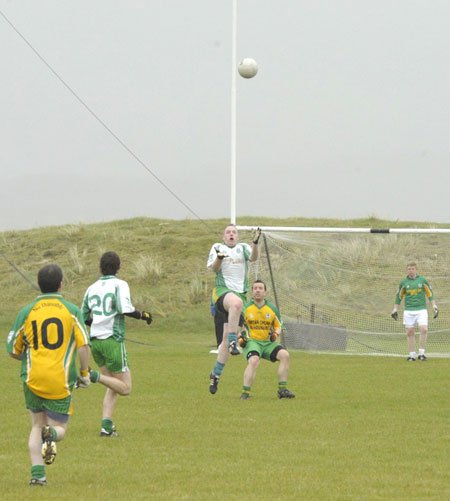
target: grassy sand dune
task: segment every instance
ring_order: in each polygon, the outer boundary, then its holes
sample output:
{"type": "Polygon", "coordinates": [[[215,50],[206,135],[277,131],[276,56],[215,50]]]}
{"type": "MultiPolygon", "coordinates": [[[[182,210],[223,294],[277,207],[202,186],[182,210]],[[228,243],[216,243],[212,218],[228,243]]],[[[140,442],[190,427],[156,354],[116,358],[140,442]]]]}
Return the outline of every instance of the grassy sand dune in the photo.
{"type": "MultiPolygon", "coordinates": [[[[218,240],[226,220],[207,221],[208,226],[194,221],[165,221],[142,218],[94,225],[74,225],[0,234],[1,251],[33,281],[40,266],[51,261],[60,264],[65,272],[64,296],[79,305],[86,287],[98,277],[98,259],[105,250],[116,250],[124,260],[120,275],[129,282],[136,307],[149,309],[154,315],[153,326],[127,319],[128,337],[145,344],[127,343],[133,378],[133,393],[118,402],[115,419],[120,436],[112,440],[98,437],[104,388],[97,384],[74,393],[74,411],[66,438],[59,446],[55,464],[47,468],[48,486],[37,491],[27,485],[30,475],[27,444],[30,422],[23,400],[18,363],[5,355],[0,368],[1,415],[0,426],[0,481],[3,499],[133,499],[251,500],[272,499],[450,499],[448,359],[409,364],[402,359],[382,357],[344,357],[292,352],[289,388],[298,395],[293,401],[277,400],[277,367],[263,360],[252,389],[253,397],[246,402],[239,399],[245,362],[242,357],[234,357],[226,367],[216,395],[208,394],[208,375],[216,358],[208,353],[215,340],[209,306],[212,277],[204,267],[211,244],[218,240]]],[[[2,259],[0,263],[0,323],[5,337],[19,308],[34,298],[37,292],[2,259]]],[[[313,221],[302,220],[277,221],[247,218],[242,224],[279,224],[313,226],[313,221]]],[[[370,221],[365,225],[389,227],[389,222],[370,221]]],[[[362,221],[344,223],[363,227],[362,221]]]]}

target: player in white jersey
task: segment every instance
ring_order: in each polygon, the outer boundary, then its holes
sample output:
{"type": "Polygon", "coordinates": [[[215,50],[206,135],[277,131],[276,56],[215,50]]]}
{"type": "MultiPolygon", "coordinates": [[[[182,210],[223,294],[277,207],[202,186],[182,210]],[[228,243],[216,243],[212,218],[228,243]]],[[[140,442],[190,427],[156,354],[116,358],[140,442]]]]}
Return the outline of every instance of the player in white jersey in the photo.
{"type": "Polygon", "coordinates": [[[220,346],[215,366],[210,374],[210,392],[214,395],[217,391],[219,379],[230,354],[239,355],[239,350],[237,340],[239,325],[242,325],[241,313],[245,301],[248,288],[248,262],[257,261],[259,253],[258,245],[261,229],[254,230],[252,238],[252,246],[245,243],[239,243],[238,232],[234,225],[228,225],[224,230],[222,243],[215,243],[210,251],[206,267],[216,273],[215,286],[213,293],[213,297],[215,301],[215,308],[225,316],[224,323],[223,341],[220,346]]]}
{"type": "Polygon", "coordinates": [[[116,275],[120,268],[120,257],[114,252],[107,252],[102,255],[100,262],[101,277],[86,290],[82,305],[82,313],[86,324],[91,326],[90,333],[93,357],[101,371],[90,370],[91,382],[99,382],[107,387],[103,403],[103,415],[100,436],[116,436],[117,434],[112,418],[118,395],[125,396],[131,394],[131,373],[129,369],[126,350],[124,342],[125,336],[125,315],[146,321],[149,326],[153,320],[150,313],[136,310],[131,301],[129,286],[126,281],[117,278],[116,275]]]}

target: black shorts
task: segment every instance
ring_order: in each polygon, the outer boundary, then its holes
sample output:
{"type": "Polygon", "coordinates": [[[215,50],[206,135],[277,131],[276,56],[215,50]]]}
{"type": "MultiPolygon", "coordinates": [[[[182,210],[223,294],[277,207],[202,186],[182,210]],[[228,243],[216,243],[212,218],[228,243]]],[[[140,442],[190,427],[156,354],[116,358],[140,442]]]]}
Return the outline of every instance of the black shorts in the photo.
{"type": "MultiPolygon", "coordinates": [[[[228,323],[228,313],[225,309],[223,303],[225,296],[231,292],[226,292],[226,293],[221,296],[220,296],[215,305],[216,307],[216,311],[220,312],[223,315],[224,323],[228,323]]],[[[244,324],[245,320],[242,314],[241,313],[239,321],[239,325],[241,328],[244,324]]]]}

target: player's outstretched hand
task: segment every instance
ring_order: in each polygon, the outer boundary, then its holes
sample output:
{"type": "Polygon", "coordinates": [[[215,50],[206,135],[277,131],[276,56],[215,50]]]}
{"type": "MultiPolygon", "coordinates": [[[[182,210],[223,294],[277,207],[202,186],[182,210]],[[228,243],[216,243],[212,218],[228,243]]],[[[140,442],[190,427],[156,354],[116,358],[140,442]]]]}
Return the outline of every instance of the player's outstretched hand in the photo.
{"type": "Polygon", "coordinates": [[[142,320],[146,321],[149,326],[152,322],[152,316],[150,312],[142,311],[141,314],[141,320],[142,320]]]}
{"type": "Polygon", "coordinates": [[[439,310],[438,310],[437,306],[434,306],[433,308],[434,314],[433,319],[436,319],[437,318],[439,314],[439,310]]]}
{"type": "Polygon", "coordinates": [[[75,387],[78,388],[87,388],[90,384],[90,380],[89,373],[87,376],[83,376],[79,375],[75,384],[75,387]]]}
{"type": "Polygon", "coordinates": [[[216,248],[217,257],[219,260],[223,260],[224,258],[228,257],[226,253],[223,252],[216,248]]]}
{"type": "Polygon", "coordinates": [[[261,227],[260,229],[259,227],[252,230],[252,243],[254,244],[258,244],[260,236],[261,236],[261,227]]]}
{"type": "Polygon", "coordinates": [[[394,320],[398,320],[398,312],[399,311],[393,310],[391,314],[391,316],[394,320]]]}

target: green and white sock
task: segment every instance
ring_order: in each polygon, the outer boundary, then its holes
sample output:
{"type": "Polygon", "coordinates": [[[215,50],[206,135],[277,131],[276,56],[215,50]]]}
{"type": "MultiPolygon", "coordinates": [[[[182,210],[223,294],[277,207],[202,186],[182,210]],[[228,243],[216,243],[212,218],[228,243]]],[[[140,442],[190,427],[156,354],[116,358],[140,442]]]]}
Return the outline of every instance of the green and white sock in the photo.
{"type": "Polygon", "coordinates": [[[99,381],[100,377],[100,372],[95,370],[90,370],[90,379],[92,383],[96,383],[99,381]]]}
{"type": "Polygon", "coordinates": [[[102,430],[103,428],[106,432],[111,433],[113,430],[113,424],[112,420],[108,419],[102,419],[102,430]]]}
{"type": "Polygon", "coordinates": [[[57,441],[57,434],[56,430],[52,427],[50,425],[50,430],[52,434],[54,442],[55,441],[57,441]]]}

